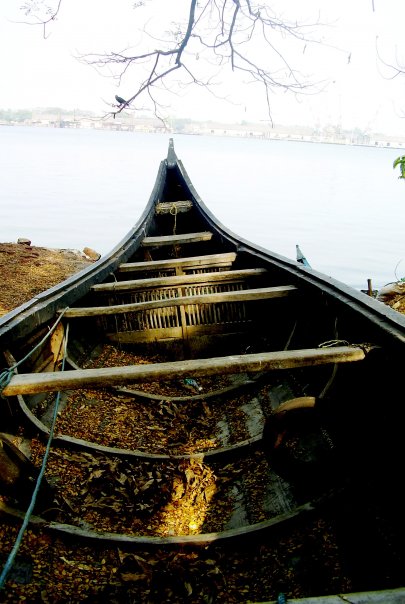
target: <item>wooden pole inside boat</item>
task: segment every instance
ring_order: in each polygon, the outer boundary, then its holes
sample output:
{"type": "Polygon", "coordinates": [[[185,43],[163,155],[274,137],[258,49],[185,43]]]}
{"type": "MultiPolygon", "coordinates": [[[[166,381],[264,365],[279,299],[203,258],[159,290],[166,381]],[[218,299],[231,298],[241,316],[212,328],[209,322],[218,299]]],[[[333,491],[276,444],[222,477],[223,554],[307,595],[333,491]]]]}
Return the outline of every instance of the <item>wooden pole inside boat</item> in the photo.
{"type": "Polygon", "coordinates": [[[366,354],[364,348],[359,346],[341,346],[339,347],[277,351],[252,354],[189,360],[173,362],[94,369],[87,369],[48,373],[19,374],[12,377],[10,382],[3,390],[2,394],[6,396],[92,387],[104,387],[120,384],[176,379],[182,379],[186,377],[197,377],[222,374],[221,375],[245,372],[259,372],[272,370],[291,369],[335,363],[343,363],[363,360],[366,354]]]}

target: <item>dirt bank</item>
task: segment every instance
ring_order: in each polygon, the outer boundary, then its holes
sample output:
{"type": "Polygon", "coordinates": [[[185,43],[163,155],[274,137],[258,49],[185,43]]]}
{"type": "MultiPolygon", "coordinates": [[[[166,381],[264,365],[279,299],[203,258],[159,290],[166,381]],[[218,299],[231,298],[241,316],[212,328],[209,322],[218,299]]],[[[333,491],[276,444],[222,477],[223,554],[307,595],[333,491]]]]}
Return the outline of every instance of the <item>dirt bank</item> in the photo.
{"type": "Polygon", "coordinates": [[[95,262],[78,250],[62,249],[50,249],[42,247],[33,246],[27,243],[0,243],[0,316],[10,311],[39,293],[55,285],[85,267],[95,262]]]}

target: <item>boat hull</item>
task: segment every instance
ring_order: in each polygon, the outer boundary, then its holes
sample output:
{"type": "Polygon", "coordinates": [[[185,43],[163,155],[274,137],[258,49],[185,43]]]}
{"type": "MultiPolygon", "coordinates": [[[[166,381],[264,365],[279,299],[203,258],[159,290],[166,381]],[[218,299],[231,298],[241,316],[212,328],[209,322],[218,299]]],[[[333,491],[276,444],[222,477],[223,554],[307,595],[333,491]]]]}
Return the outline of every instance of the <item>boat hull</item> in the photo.
{"type": "MultiPolygon", "coordinates": [[[[3,514],[19,518],[26,503],[20,480],[35,481],[47,440],[52,439],[48,495],[59,499],[59,516],[48,516],[45,495],[31,523],[42,529],[93,544],[101,541],[115,547],[179,548],[207,546],[259,542],[264,545],[277,533],[294,551],[294,526],[304,527],[318,517],[332,522],[344,549],[336,557],[348,555],[350,569],[335,584],[342,592],[347,575],[358,590],[400,586],[399,567],[405,556],[400,477],[403,459],[401,387],[399,381],[405,347],[405,318],[397,312],[302,263],[282,257],[238,237],[219,222],[200,199],[171,143],[166,161],[161,162],[152,194],[138,222],[112,252],[81,272],[0,319],[0,346],[8,368],[3,383],[2,416],[3,514]],[[368,572],[377,559],[381,565],[388,551],[393,566],[368,572]],[[182,505],[189,515],[187,523],[178,517],[182,505]],[[28,456],[21,452],[15,443],[28,447],[28,456]],[[168,508],[177,520],[168,520],[168,508]]],[[[296,590],[301,596],[308,592],[308,586],[296,590]]]]}

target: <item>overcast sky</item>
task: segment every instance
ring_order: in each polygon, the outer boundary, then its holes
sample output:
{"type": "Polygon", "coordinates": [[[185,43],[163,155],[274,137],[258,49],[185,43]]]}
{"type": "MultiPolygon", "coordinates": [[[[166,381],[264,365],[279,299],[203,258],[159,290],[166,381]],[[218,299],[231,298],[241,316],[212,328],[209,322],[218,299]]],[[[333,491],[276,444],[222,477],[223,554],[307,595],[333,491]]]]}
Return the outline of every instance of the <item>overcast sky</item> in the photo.
{"type": "MultiPolygon", "coordinates": [[[[267,4],[279,9],[285,17],[312,22],[318,21],[325,24],[312,32],[323,44],[310,45],[294,57],[295,49],[291,48],[290,62],[304,70],[316,81],[325,81],[324,91],[319,94],[297,98],[285,94],[272,96],[272,118],[276,124],[340,124],[347,128],[357,127],[371,131],[405,135],[405,85],[405,75],[389,79],[394,73],[378,61],[376,48],[387,63],[401,63],[405,68],[405,46],[403,30],[405,21],[405,0],[267,0],[267,4]]],[[[115,81],[101,76],[92,68],[74,59],[79,53],[121,50],[136,43],[145,17],[149,19],[149,28],[168,30],[173,17],[187,14],[188,0],[149,0],[145,8],[133,10],[134,0],[64,0],[58,20],[47,29],[48,37],[44,39],[41,28],[16,23],[25,19],[19,8],[23,0],[0,0],[0,45],[1,69],[0,109],[59,106],[66,109],[81,108],[103,115],[117,92],[124,97],[133,93],[128,79],[118,89],[115,81]]],[[[186,117],[225,120],[267,120],[266,107],[259,90],[250,85],[242,86],[238,80],[225,79],[227,89],[235,95],[237,103],[233,105],[215,99],[200,89],[180,98],[170,97],[168,112],[186,117]]]]}

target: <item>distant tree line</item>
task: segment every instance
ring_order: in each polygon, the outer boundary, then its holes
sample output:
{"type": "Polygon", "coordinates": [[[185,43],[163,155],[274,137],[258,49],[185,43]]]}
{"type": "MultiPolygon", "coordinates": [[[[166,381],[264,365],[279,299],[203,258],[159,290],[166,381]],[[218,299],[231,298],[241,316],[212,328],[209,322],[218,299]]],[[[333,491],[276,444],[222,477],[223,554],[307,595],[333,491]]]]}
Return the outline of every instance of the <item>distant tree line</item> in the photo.
{"type": "Polygon", "coordinates": [[[12,121],[21,122],[31,118],[32,114],[32,110],[26,109],[10,110],[12,109],[0,109],[0,121],[12,121]]]}
{"type": "MultiPolygon", "coordinates": [[[[6,121],[21,122],[32,119],[33,115],[36,117],[50,114],[55,115],[63,114],[64,119],[65,117],[70,116],[74,118],[84,113],[83,111],[75,110],[68,110],[58,107],[49,107],[45,108],[23,109],[0,109],[0,121],[6,121]]],[[[85,112],[87,116],[91,112],[85,112]]]]}

